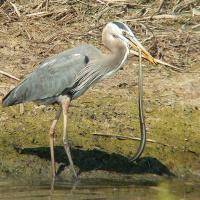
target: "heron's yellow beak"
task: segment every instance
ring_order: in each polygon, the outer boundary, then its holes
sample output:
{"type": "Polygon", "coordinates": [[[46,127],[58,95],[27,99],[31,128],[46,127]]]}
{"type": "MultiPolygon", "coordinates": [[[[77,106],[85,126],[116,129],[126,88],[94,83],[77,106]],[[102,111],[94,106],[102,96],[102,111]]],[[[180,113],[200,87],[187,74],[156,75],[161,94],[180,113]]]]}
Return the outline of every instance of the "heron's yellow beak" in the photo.
{"type": "Polygon", "coordinates": [[[157,64],[156,60],[155,60],[140,42],[134,37],[128,37],[130,45],[135,49],[137,50],[140,49],[144,58],[148,60],[153,64],[157,64]]]}

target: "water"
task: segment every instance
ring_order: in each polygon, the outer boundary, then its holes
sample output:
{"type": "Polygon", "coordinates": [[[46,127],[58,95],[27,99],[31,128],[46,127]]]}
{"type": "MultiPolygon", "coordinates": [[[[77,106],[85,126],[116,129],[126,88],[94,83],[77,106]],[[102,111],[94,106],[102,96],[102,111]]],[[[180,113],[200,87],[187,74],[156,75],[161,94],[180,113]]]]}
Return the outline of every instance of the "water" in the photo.
{"type": "Polygon", "coordinates": [[[98,179],[92,178],[88,179],[86,178],[75,182],[73,181],[56,181],[54,186],[54,190],[51,191],[49,182],[41,182],[37,184],[37,181],[31,184],[26,184],[21,182],[4,180],[0,181],[0,200],[45,200],[43,199],[52,200],[108,200],[174,200],[200,200],[200,181],[188,180],[173,179],[165,178],[160,181],[152,180],[140,180],[134,181],[124,180],[114,180],[98,179]]]}

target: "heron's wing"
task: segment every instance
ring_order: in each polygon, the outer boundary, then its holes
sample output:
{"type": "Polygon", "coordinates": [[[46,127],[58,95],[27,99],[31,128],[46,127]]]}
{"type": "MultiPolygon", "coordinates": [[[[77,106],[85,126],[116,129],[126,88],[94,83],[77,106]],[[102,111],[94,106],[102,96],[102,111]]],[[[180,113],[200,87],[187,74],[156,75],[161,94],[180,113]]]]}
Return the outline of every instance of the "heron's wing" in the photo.
{"type": "Polygon", "coordinates": [[[77,74],[74,87],[71,89],[71,93],[72,93],[74,97],[77,97],[81,95],[92,85],[103,78],[109,71],[109,67],[106,66],[99,63],[99,60],[92,60],[94,61],[90,62],[77,74]]]}
{"type": "Polygon", "coordinates": [[[8,103],[5,102],[5,106],[7,105],[11,105],[27,101],[39,101],[48,98],[56,97],[60,95],[67,88],[71,88],[74,84],[76,79],[76,75],[86,66],[88,61],[88,57],[84,55],[77,53],[72,54],[68,55],[62,56],[64,55],[59,55],[50,59],[43,63],[39,66],[30,74],[15,88],[5,97],[4,97],[3,101],[8,100],[8,103]]]}

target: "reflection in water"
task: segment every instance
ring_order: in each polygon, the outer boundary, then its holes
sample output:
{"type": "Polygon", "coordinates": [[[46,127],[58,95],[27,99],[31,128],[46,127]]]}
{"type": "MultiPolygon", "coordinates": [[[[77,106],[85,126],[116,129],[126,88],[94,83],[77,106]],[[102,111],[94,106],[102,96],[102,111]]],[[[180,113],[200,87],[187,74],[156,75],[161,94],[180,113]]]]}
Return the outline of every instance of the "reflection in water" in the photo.
{"type": "Polygon", "coordinates": [[[200,196],[199,185],[200,187],[200,182],[190,181],[184,181],[175,179],[169,180],[163,180],[158,184],[151,182],[140,184],[130,181],[130,182],[126,180],[124,185],[123,181],[96,179],[82,179],[75,182],[71,181],[56,181],[54,186],[54,190],[51,191],[51,185],[47,183],[41,183],[38,185],[21,185],[12,182],[4,181],[0,181],[0,200],[14,199],[17,200],[42,200],[46,199],[51,200],[92,200],[147,200],[178,200],[182,199],[187,200],[198,200],[200,196]]]}

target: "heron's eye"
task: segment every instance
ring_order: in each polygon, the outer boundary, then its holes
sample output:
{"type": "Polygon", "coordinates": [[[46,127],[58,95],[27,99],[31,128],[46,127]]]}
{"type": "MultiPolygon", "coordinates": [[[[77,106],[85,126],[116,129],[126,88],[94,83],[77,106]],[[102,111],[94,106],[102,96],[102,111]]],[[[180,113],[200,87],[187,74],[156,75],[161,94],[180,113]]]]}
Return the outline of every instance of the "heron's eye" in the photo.
{"type": "Polygon", "coordinates": [[[111,35],[115,38],[119,38],[117,35],[113,34],[111,35]]]}
{"type": "Polygon", "coordinates": [[[122,31],[123,36],[128,37],[129,33],[128,35],[127,31],[122,31]]]}

